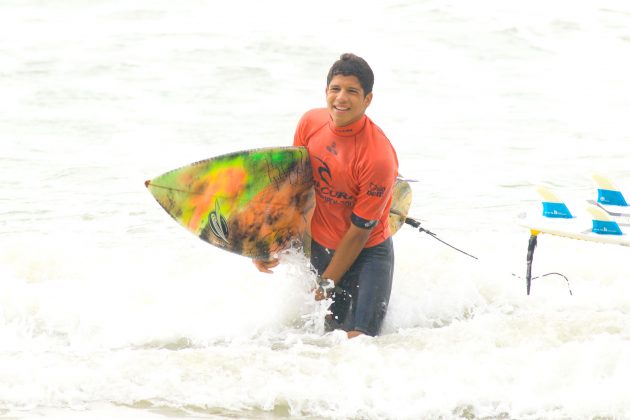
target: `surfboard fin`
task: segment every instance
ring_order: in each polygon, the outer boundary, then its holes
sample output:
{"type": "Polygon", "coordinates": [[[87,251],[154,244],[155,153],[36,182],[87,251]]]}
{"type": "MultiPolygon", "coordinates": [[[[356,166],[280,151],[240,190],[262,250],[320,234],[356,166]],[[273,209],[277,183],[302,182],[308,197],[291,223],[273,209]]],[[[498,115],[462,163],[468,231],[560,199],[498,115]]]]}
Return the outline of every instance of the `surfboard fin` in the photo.
{"type": "Polygon", "coordinates": [[[593,174],[592,176],[597,185],[598,196],[597,201],[599,204],[620,206],[627,207],[628,205],[625,198],[621,192],[613,183],[610,179],[600,174],[593,174]]]}
{"type": "Polygon", "coordinates": [[[547,188],[540,186],[537,190],[542,197],[543,213],[542,213],[544,217],[553,218],[572,218],[574,217],[569,210],[566,204],[553,192],[547,188]]]}
{"type": "Polygon", "coordinates": [[[587,205],[587,211],[592,215],[592,232],[603,235],[624,235],[618,223],[610,218],[610,217],[604,210],[597,206],[593,205],[587,205]]]}

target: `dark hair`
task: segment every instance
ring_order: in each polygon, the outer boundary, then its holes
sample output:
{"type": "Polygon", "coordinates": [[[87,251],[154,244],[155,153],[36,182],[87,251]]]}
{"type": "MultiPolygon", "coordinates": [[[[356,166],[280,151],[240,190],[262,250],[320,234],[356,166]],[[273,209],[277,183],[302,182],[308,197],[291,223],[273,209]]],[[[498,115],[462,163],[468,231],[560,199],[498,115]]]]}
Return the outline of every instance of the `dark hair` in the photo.
{"type": "Polygon", "coordinates": [[[364,91],[365,95],[369,94],[372,90],[374,82],[374,75],[372,70],[368,64],[363,58],[351,53],[345,53],[340,56],[340,59],[333,64],[328,73],[327,78],[327,86],[329,85],[333,77],[337,75],[350,76],[356,76],[358,79],[364,91]]]}

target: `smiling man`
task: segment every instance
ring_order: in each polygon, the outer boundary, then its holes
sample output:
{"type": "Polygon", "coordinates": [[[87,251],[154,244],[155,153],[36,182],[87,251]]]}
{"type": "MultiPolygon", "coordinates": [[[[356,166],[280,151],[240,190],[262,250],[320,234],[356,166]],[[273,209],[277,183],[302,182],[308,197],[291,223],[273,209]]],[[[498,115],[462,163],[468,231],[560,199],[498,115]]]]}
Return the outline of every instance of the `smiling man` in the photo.
{"type": "MultiPolygon", "coordinates": [[[[315,291],[315,298],[320,300],[330,296],[333,301],[326,323],[328,329],[344,328],[350,338],[362,334],[376,336],[380,331],[389,301],[393,277],[394,251],[388,224],[389,211],[392,201],[392,190],[398,171],[398,163],[395,151],[384,133],[364,113],[372,101],[373,73],[366,61],[356,55],[347,53],[334,63],[327,76],[326,97],[327,108],[315,109],[307,112],[300,120],[294,138],[294,145],[308,147],[315,186],[316,205],[311,224],[311,263],[320,276],[320,288],[315,291]]],[[[277,260],[266,262],[254,261],[259,270],[266,272],[277,264],[277,260]]]]}

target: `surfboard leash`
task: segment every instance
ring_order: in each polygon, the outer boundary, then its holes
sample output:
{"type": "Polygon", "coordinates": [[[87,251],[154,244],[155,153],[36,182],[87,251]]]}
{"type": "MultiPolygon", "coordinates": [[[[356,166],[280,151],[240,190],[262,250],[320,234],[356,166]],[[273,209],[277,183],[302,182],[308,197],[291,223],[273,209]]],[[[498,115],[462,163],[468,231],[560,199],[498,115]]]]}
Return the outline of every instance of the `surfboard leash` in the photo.
{"type": "Polygon", "coordinates": [[[479,259],[475,256],[470,254],[448,243],[441,239],[434,233],[426,229],[421,226],[421,222],[415,219],[406,216],[404,223],[418,229],[420,233],[425,233],[442,243],[461,253],[470,257],[476,260],[479,259]]]}
{"type": "MultiPolygon", "coordinates": [[[[527,258],[526,283],[527,294],[529,297],[531,290],[531,284],[533,280],[541,278],[552,275],[557,275],[563,277],[567,283],[567,287],[571,296],[573,295],[569,280],[566,276],[560,273],[556,272],[552,272],[548,273],[538,276],[532,277],[532,268],[534,252],[536,248],[537,244],[537,240],[538,232],[532,230],[528,245],[527,258]]],[[[514,276],[522,280],[522,277],[512,274],[514,276]]]]}
{"type": "MultiPolygon", "coordinates": [[[[569,290],[570,295],[573,295],[569,280],[565,275],[557,272],[551,272],[532,277],[531,268],[532,268],[533,256],[537,243],[537,239],[536,235],[532,235],[530,238],[527,257],[527,271],[526,275],[527,295],[529,295],[531,290],[531,282],[533,280],[553,275],[559,276],[565,279],[569,290]]],[[[422,227],[419,220],[408,217],[406,217],[404,223],[418,229],[420,232],[425,233],[439,241],[455,250],[476,260],[480,260],[477,257],[458,248],[438,238],[436,234],[422,227]]],[[[511,274],[515,277],[522,280],[522,277],[512,273],[511,274]]]]}

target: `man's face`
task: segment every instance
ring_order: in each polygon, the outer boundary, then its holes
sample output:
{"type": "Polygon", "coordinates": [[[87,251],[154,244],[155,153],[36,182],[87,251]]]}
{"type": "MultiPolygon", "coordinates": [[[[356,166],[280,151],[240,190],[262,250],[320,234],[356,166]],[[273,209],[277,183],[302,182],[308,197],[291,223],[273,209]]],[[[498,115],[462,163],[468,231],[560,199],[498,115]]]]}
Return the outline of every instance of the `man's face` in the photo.
{"type": "Polygon", "coordinates": [[[331,80],[326,89],[326,95],[327,107],[335,126],[340,127],[346,126],[355,122],[361,118],[364,114],[366,109],[370,104],[372,99],[372,93],[365,95],[357,76],[352,76],[336,75],[331,80]]]}

